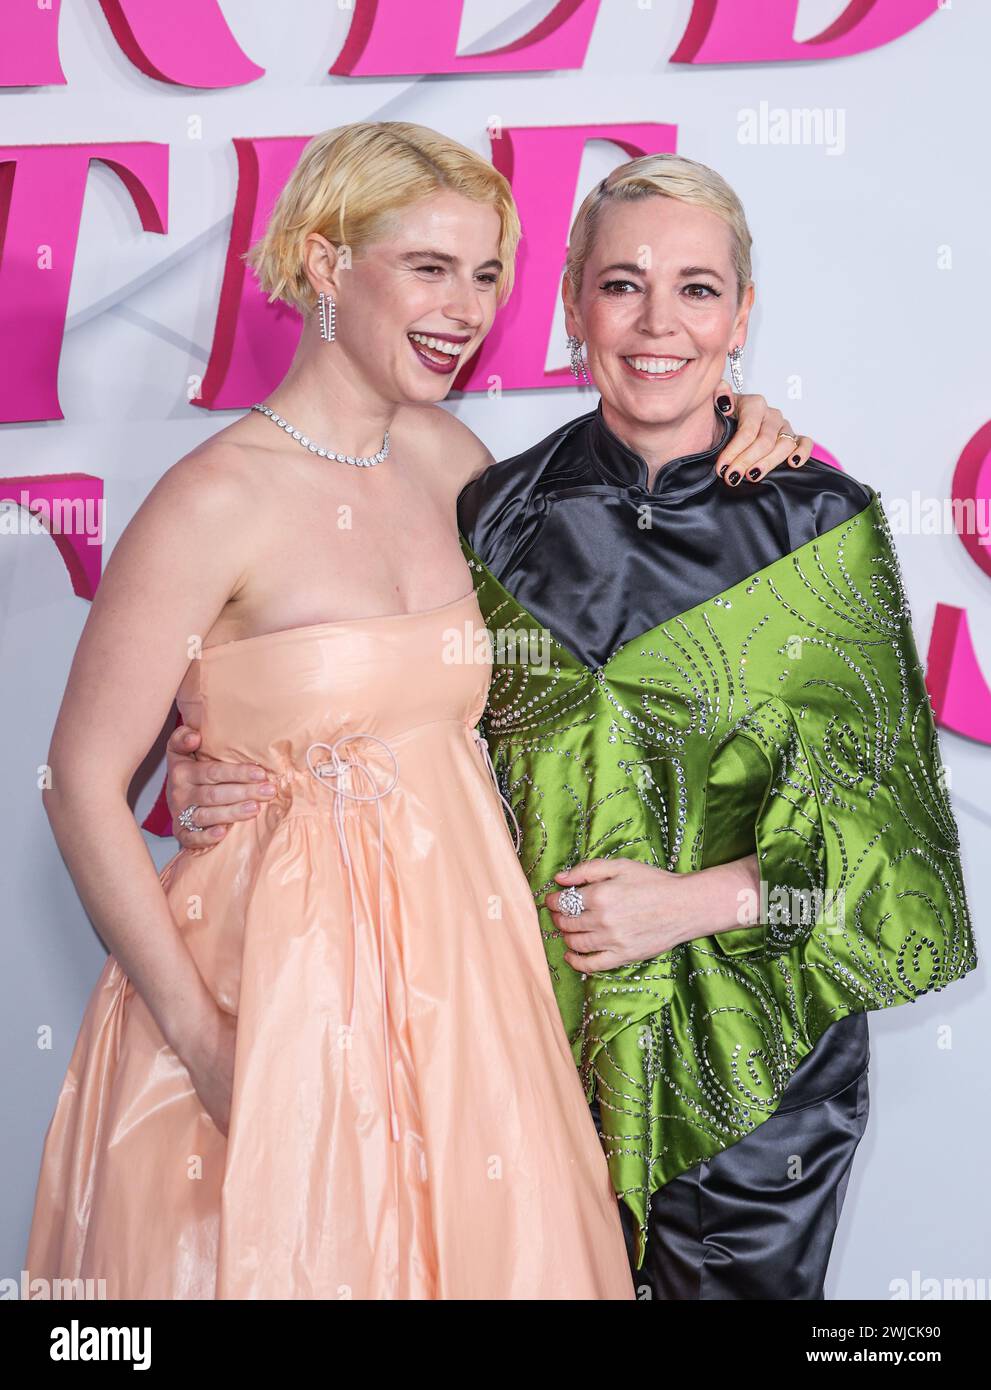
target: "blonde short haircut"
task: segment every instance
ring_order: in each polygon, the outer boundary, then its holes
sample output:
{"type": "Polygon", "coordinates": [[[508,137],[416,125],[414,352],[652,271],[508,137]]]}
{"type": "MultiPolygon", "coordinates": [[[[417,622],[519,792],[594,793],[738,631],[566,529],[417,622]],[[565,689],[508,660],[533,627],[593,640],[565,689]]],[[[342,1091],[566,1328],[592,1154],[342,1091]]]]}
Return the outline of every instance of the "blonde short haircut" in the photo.
{"type": "Polygon", "coordinates": [[[387,230],[396,213],[418,200],[446,188],[495,208],[502,223],[498,256],[504,265],[496,285],[500,304],[512,289],[515,255],[520,235],[519,217],[508,181],[484,158],[453,140],[427,127],[403,122],[357,122],[323,132],[309,141],[277,201],[263,235],[242,257],[254,269],[269,300],[281,299],[307,314],[316,304],[316,295],[304,270],[303,257],[306,236],[316,231],[335,246],[346,245],[355,255],[387,230]]]}
{"type": "Polygon", "coordinates": [[[602,206],[609,201],[633,201],[650,196],[662,196],[704,207],[721,217],[730,227],[738,304],[751,277],[751,236],[741,202],[731,187],[716,171],[698,162],[673,154],[659,153],[636,158],[617,167],[584,199],[574,220],[569,241],[566,270],[575,293],[580,292],[586,263],[594,243],[602,206]]]}

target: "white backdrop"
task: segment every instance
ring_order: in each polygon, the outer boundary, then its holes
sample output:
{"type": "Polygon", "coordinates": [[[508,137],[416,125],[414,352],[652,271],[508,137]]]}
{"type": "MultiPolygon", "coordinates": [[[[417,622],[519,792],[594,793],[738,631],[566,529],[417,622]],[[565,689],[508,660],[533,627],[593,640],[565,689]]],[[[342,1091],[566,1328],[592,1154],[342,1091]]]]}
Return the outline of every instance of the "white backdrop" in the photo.
{"type": "MultiPolygon", "coordinates": [[[[987,342],[991,288],[986,242],[991,216],[985,133],[973,95],[985,89],[991,6],[959,1],[882,49],[839,60],[699,67],[669,64],[692,11],[689,0],[604,0],[582,72],[351,80],[327,77],[351,16],[325,0],[221,0],[239,45],[268,70],[257,84],[215,92],[193,91],[146,78],[120,51],[96,4],[65,2],[59,35],[67,86],[0,90],[0,143],[159,140],[170,147],[169,234],[144,234],[120,180],[98,163],[89,174],[59,376],[63,421],[0,425],[0,476],[85,471],[105,479],[108,549],[162,471],[234,416],[192,407],[186,398],[209,357],[236,185],[235,136],[306,135],[356,119],[406,119],[437,127],[488,156],[487,122],[496,114],[508,127],[665,120],[678,126],[678,151],[716,167],[742,196],[754,237],[757,300],[744,362],[746,380],[885,499],[946,496],[960,450],[990,415],[987,342]],[[741,143],[741,114],[766,104],[832,112],[836,145],[741,143]],[[203,139],[188,138],[190,114],[202,116],[203,139]]],[[[42,535],[0,535],[0,635],[4,728],[0,826],[3,859],[2,1084],[0,1279],[21,1271],[41,1145],[81,1017],[106,953],[79,905],[42,810],[36,782],[88,603],[71,593],[56,548],[42,535]],[[38,1029],[53,1026],[53,1049],[38,1049],[38,1029]]],[[[854,1167],[827,1286],[829,1298],[885,1299],[924,1280],[976,1279],[983,1298],[991,1285],[988,1249],[986,1028],[987,972],[983,963],[967,980],[913,1007],[872,1014],[871,1118],[854,1167]]],[[[953,535],[898,535],[921,654],[925,655],[937,601],[966,608],[977,654],[991,675],[991,584],[953,535]]],[[[988,746],[942,732],[980,955],[987,948],[991,859],[988,746]]],[[[454,397],[449,405],[500,457],[515,453],[596,401],[571,389],[454,397]]],[[[491,49],[526,32],[552,8],[550,0],[467,0],[460,51],[491,49]]],[[[589,144],[573,205],[623,155],[612,144],[589,144]]],[[[845,8],[841,0],[802,0],[795,37],[817,34],[845,8]]],[[[547,367],[565,364],[560,315],[548,350],[547,367]]],[[[159,866],[175,851],[174,841],[146,836],[159,866]]],[[[136,806],[143,820],[161,784],[157,771],[136,806]]]]}

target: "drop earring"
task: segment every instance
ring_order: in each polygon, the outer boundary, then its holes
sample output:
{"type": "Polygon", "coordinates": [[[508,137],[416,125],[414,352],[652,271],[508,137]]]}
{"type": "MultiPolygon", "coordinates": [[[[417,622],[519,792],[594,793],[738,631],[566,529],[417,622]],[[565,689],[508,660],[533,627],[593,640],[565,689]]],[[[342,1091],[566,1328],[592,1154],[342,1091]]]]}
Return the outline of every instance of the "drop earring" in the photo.
{"type": "Polygon", "coordinates": [[[742,346],[736,346],[729,354],[731,374],[734,391],[738,394],[742,393],[743,387],[743,376],[741,364],[743,352],[742,346]]]}
{"type": "Polygon", "coordinates": [[[329,343],[335,340],[335,325],[336,307],[334,299],[330,296],[320,291],[318,301],[321,338],[329,343]]]}
{"type": "Polygon", "coordinates": [[[581,352],[582,344],[580,339],[573,335],[569,335],[567,342],[570,354],[570,363],[572,374],[580,383],[583,376],[585,383],[591,385],[591,380],[587,371],[586,364],[581,352]]]}

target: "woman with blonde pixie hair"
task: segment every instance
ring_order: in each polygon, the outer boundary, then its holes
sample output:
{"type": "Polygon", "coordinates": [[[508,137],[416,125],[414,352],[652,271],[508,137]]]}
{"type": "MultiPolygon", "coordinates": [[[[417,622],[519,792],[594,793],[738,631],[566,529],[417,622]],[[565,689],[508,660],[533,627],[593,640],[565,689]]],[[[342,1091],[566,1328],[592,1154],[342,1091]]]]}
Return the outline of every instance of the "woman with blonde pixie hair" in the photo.
{"type": "Polygon", "coordinates": [[[537,902],[558,1004],[609,1161],[639,1292],[657,1299],[822,1299],[831,1247],[869,1107],[868,1011],[912,1001],[962,977],[977,964],[956,831],[897,557],[877,493],[815,457],[752,488],[748,452],[734,454],[723,487],[712,472],[735,429],[711,404],[727,352],[739,371],[754,298],[750,234],[739,198],[715,170],[675,155],[654,155],[620,165],[582,203],[572,231],[562,292],[577,371],[584,344],[600,404],[469,484],[459,498],[459,521],[485,621],[510,629],[538,624],[552,633],[550,660],[538,669],[499,651],[485,719],[494,766],[524,832],[520,855],[537,902]]]}
{"type": "Polygon", "coordinates": [[[46,811],[83,903],[111,953],[89,1002],[45,1142],[26,1264],[32,1276],[99,1279],[107,1298],[632,1298],[632,1287],[616,1199],[554,998],[530,889],[517,861],[480,728],[492,664],[471,641],[454,651],[451,638],[483,623],[454,522],[457,493],[493,461],[476,437],[441,407],[458,367],[478,350],[511,283],[519,225],[508,184],[481,156],[424,127],[387,121],[341,127],[309,142],[250,258],[266,293],[302,310],[302,337],[288,373],[268,398],[169,468],[115,546],[78,646],[52,741],[46,811]],[[127,788],[176,700],[195,736],[207,782],[181,806],[182,850],[157,874],[127,802],[127,788]],[[240,785],[235,810],[216,797],[217,768],[240,785]]]}

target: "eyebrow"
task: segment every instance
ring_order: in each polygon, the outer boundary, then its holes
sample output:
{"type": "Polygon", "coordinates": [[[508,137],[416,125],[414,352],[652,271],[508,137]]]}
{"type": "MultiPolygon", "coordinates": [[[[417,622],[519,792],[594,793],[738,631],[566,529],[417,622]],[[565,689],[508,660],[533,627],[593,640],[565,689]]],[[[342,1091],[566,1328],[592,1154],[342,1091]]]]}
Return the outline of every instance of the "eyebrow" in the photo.
{"type": "Polygon", "coordinates": [[[723,278],[719,272],[711,268],[699,266],[689,266],[682,268],[679,274],[683,276],[708,275],[723,283],[723,278]]]}
{"type": "MultiPolygon", "coordinates": [[[[427,259],[435,260],[444,264],[452,266],[458,263],[458,258],[452,254],[432,249],[425,249],[404,253],[400,258],[403,264],[411,264],[414,260],[427,259]]],[[[493,258],[482,263],[475,269],[483,269],[492,268],[502,271],[503,263],[497,258],[493,258]]]]}
{"type": "MultiPolygon", "coordinates": [[[[701,266],[685,266],[678,273],[679,277],[687,277],[699,275],[708,275],[723,283],[724,279],[719,272],[713,269],[701,266]]],[[[620,271],[633,274],[642,275],[646,272],[643,267],[635,263],[614,263],[603,268],[599,273],[604,274],[610,271],[620,271]]]]}

